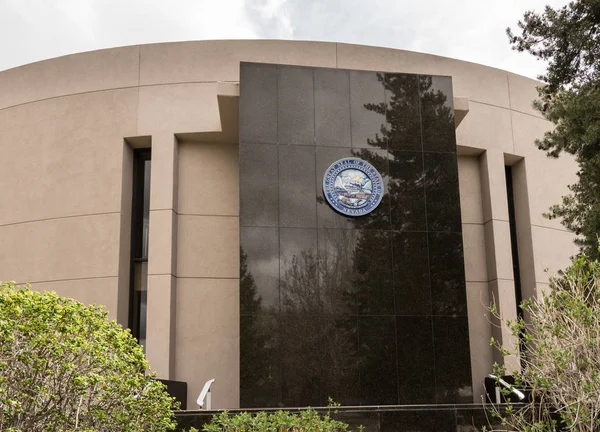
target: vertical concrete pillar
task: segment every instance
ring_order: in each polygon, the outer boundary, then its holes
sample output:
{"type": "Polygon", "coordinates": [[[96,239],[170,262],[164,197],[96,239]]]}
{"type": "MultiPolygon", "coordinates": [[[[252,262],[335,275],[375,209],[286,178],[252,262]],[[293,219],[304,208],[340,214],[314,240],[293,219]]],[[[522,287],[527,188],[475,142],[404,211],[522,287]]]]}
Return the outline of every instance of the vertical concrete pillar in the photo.
{"type": "MultiPolygon", "coordinates": [[[[516,320],[517,313],[511,244],[505,171],[503,151],[491,149],[483,153],[480,159],[482,191],[482,200],[488,276],[488,286],[490,297],[495,303],[498,312],[502,318],[501,322],[495,322],[493,327],[492,336],[510,351],[514,353],[516,340],[511,334],[505,320],[516,320]]],[[[502,358],[499,352],[495,352],[495,360],[500,364],[504,364],[508,373],[520,369],[518,354],[502,358]]]]}
{"type": "Polygon", "coordinates": [[[123,140],[122,186],[121,195],[121,212],[120,229],[119,252],[118,289],[117,320],[124,328],[128,328],[130,290],[131,242],[132,197],[133,169],[133,160],[134,162],[133,150],[127,142],[123,140]]]}
{"type": "Polygon", "coordinates": [[[536,279],[532,229],[527,178],[526,161],[523,158],[512,166],[514,198],[515,210],[515,217],[520,264],[521,284],[522,295],[524,299],[531,298],[536,296],[536,279]]]}
{"type": "Polygon", "coordinates": [[[175,136],[171,133],[152,135],[152,157],[151,168],[148,277],[146,355],[151,368],[157,372],[159,378],[168,379],[174,377],[174,363],[176,292],[176,280],[177,192],[177,159],[178,146],[175,136]]]}

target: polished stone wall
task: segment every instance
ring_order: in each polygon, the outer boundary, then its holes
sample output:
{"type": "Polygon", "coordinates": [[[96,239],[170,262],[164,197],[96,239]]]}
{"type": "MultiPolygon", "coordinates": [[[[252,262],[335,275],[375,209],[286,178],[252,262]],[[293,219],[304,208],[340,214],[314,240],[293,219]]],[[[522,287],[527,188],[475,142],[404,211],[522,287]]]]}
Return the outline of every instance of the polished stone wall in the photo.
{"type": "Polygon", "coordinates": [[[250,63],[241,63],[240,82],[240,406],[251,407],[325,405],[330,397],[345,405],[384,405],[430,403],[471,402],[472,396],[468,328],[451,77],[356,71],[250,63]],[[334,212],[323,198],[322,179],[329,164],[343,157],[359,157],[376,167],[384,179],[385,193],[381,204],[368,216],[349,218],[334,212]]]}

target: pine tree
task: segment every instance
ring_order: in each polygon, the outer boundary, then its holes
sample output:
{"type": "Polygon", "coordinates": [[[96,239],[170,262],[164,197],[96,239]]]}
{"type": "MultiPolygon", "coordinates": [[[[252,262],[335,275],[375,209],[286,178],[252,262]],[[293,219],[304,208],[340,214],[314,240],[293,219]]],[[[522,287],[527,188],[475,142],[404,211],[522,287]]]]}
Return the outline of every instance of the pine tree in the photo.
{"type": "Polygon", "coordinates": [[[534,106],[556,127],[537,141],[537,145],[551,157],[557,157],[563,152],[574,155],[579,165],[578,182],[570,186],[571,193],[563,198],[561,204],[554,205],[548,214],[550,218],[562,218],[562,223],[579,236],[576,241],[590,258],[600,258],[598,250],[598,236],[600,229],[600,0],[576,0],[557,10],[547,6],[543,13],[527,12],[518,24],[520,34],[514,34],[510,28],[506,30],[514,50],[526,51],[538,58],[548,62],[546,73],[538,78],[544,83],[538,87],[539,97],[534,106]]]}

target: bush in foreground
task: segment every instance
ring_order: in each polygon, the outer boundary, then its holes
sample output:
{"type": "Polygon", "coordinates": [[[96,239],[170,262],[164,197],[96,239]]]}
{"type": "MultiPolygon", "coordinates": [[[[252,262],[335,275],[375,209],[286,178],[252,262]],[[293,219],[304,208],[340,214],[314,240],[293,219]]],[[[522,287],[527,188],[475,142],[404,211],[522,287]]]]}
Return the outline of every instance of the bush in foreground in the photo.
{"type": "Polygon", "coordinates": [[[254,414],[250,414],[246,412],[234,415],[229,415],[226,411],[214,416],[211,422],[203,428],[203,432],[248,432],[271,431],[302,432],[343,432],[348,431],[348,424],[333,419],[327,414],[322,416],[314,410],[309,409],[298,413],[292,413],[285,411],[279,411],[272,413],[261,412],[254,414]]]}
{"type": "Polygon", "coordinates": [[[531,389],[532,396],[525,406],[508,405],[505,412],[494,411],[502,423],[501,430],[536,432],[562,430],[589,432],[600,431],[600,262],[581,256],[573,260],[572,266],[560,277],[553,278],[547,291],[538,293],[538,297],[523,302],[522,306],[525,317],[509,323],[512,333],[521,344],[509,352],[499,347],[505,355],[520,355],[523,370],[515,376],[516,387],[531,389]]]}
{"type": "Polygon", "coordinates": [[[141,348],[131,334],[114,321],[108,321],[106,312],[101,307],[84,305],[74,300],[63,298],[52,292],[34,292],[26,286],[18,286],[13,283],[0,284],[0,431],[70,431],[74,430],[108,432],[167,431],[176,427],[172,417],[173,401],[165,391],[162,383],[153,379],[141,348]]]}

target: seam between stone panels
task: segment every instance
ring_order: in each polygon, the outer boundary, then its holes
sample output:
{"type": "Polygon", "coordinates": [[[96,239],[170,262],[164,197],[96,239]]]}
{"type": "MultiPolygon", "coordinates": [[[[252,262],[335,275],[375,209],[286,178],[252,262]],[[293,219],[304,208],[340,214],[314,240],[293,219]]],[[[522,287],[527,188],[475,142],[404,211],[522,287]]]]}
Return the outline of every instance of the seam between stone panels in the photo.
{"type": "Polygon", "coordinates": [[[77,278],[57,279],[53,279],[38,281],[18,282],[18,284],[23,284],[28,283],[34,285],[32,284],[45,283],[63,282],[72,281],[78,281],[89,280],[104,279],[117,278],[117,280],[119,276],[118,275],[116,276],[97,276],[77,278]]]}
{"type": "Polygon", "coordinates": [[[140,87],[136,85],[137,86],[131,86],[117,87],[79,92],[71,93],[62,95],[52,96],[45,98],[38,99],[17,104],[5,107],[0,109],[0,112],[6,110],[26,105],[35,104],[33,103],[43,102],[55,99],[68,98],[66,97],[75,96],[89,94],[119,90],[134,89],[140,87]]]}
{"type": "Polygon", "coordinates": [[[238,218],[241,216],[237,215],[219,214],[207,214],[187,213],[180,213],[174,212],[179,216],[189,216],[210,217],[215,217],[238,218]]]}
{"type": "Polygon", "coordinates": [[[239,214],[215,214],[193,213],[183,213],[179,212],[174,209],[170,208],[159,208],[157,209],[153,209],[149,210],[152,212],[161,211],[172,211],[175,215],[182,216],[191,216],[212,217],[227,217],[240,218],[239,214]]]}
{"type": "Polygon", "coordinates": [[[215,276],[176,276],[178,280],[179,279],[201,279],[222,280],[238,280],[241,278],[239,277],[235,277],[215,276]]]}
{"type": "MultiPolygon", "coordinates": [[[[525,115],[536,118],[542,120],[549,121],[542,116],[540,116],[536,115],[512,108],[509,108],[502,106],[490,103],[480,101],[467,98],[469,101],[469,103],[473,103],[494,107],[500,109],[516,112],[525,115]]],[[[456,96],[459,98],[462,96],[456,96]]]]}
{"type": "Polygon", "coordinates": [[[428,205],[426,189],[427,178],[426,177],[426,166],[423,131],[422,118],[421,85],[420,75],[417,75],[417,84],[418,100],[419,118],[420,132],[421,150],[423,175],[425,179],[425,183],[423,185],[423,192],[425,204],[425,211],[426,235],[425,233],[427,252],[427,263],[429,284],[430,302],[430,309],[431,317],[430,322],[432,334],[432,339],[431,343],[432,349],[433,369],[434,373],[433,377],[434,384],[433,391],[434,399],[437,403],[437,368],[435,354],[435,334],[433,298],[432,286],[431,269],[430,249],[429,238],[428,205]]]}
{"type": "MultiPolygon", "coordinates": [[[[141,93],[139,88],[141,77],[141,56],[142,58],[141,51],[142,51],[141,46],[138,45],[138,71],[137,94],[137,102],[135,120],[135,131],[139,136],[140,103],[141,93]]],[[[150,147],[152,147],[152,139],[150,139],[150,147]]]]}
{"type": "Polygon", "coordinates": [[[507,73],[506,79],[507,83],[509,106],[511,111],[510,116],[511,137],[512,142],[512,146],[513,154],[515,153],[515,149],[514,128],[513,124],[512,107],[512,102],[510,92],[510,81],[507,73]]]}
{"type": "Polygon", "coordinates": [[[239,83],[239,81],[191,81],[187,82],[160,83],[139,85],[105,88],[79,92],[70,93],[46,97],[46,98],[37,99],[16,104],[0,108],[0,112],[5,110],[39,102],[43,102],[55,99],[66,98],[71,96],[75,96],[120,90],[132,89],[146,87],[166,86],[170,85],[191,84],[215,84],[220,82],[225,83],[239,83]]]}
{"type": "Polygon", "coordinates": [[[535,227],[545,229],[549,229],[557,231],[571,234],[575,235],[573,232],[566,229],[557,228],[553,227],[549,227],[541,225],[533,224],[529,224],[533,227],[535,227]]]}
{"type": "Polygon", "coordinates": [[[510,223],[510,221],[506,219],[491,218],[487,220],[481,225],[486,225],[491,222],[494,221],[501,222],[505,222],[510,223]]]}
{"type": "Polygon", "coordinates": [[[514,279],[508,278],[495,278],[487,281],[487,283],[490,283],[496,281],[507,281],[514,282],[514,279]]]}
{"type": "Polygon", "coordinates": [[[4,227],[24,224],[41,222],[48,221],[67,219],[74,218],[91,217],[95,216],[108,215],[120,214],[120,211],[116,211],[114,212],[104,212],[98,213],[84,214],[64,216],[45,218],[23,221],[9,223],[0,225],[0,228],[4,227]]]}

